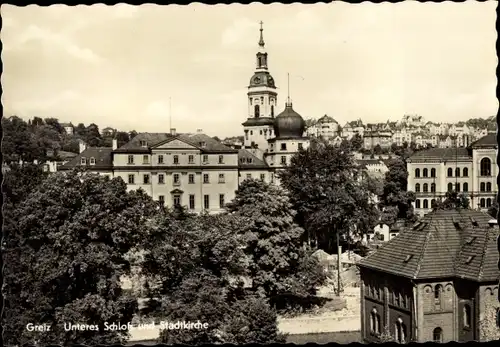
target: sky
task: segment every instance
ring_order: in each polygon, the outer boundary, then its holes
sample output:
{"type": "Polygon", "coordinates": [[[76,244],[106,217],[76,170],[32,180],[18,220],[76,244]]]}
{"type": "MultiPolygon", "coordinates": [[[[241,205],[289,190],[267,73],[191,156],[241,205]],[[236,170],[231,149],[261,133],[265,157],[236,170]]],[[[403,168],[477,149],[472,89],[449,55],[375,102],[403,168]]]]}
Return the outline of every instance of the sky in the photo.
{"type": "Polygon", "coordinates": [[[449,122],[496,115],[498,107],[496,96],[496,1],[455,3],[408,2],[372,4],[371,3],[295,4],[207,5],[196,3],[189,5],[99,5],[70,7],[63,5],[18,7],[2,4],[3,27],[0,36],[3,43],[2,101],[5,115],[17,115],[25,119],[55,117],[62,122],[95,123],[101,128],[108,126],[124,131],[169,132],[170,124],[180,132],[194,132],[199,129],[212,136],[226,137],[244,134],[242,124],[247,118],[247,87],[254,72],[259,36],[259,22],[263,20],[269,70],[278,87],[278,114],[284,106],[287,95],[287,73],[290,73],[290,94],[294,108],[304,119],[315,118],[328,114],[342,124],[360,118],[366,123],[400,120],[404,114],[419,114],[427,120],[449,122]]]}

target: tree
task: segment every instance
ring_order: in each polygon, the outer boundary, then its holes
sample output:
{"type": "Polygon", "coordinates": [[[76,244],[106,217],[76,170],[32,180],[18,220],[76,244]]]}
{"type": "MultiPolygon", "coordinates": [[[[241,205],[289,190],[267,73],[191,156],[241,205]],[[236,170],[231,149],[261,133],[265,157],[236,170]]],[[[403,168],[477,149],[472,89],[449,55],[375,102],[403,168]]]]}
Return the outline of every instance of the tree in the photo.
{"type": "Polygon", "coordinates": [[[130,137],[130,141],[131,140],[136,136],[138,135],[137,131],[133,130],[129,133],[130,137]]]}
{"type": "Polygon", "coordinates": [[[377,144],[373,149],[373,153],[377,155],[383,154],[382,153],[383,151],[380,145],[381,144],[377,144]]]}
{"type": "Polygon", "coordinates": [[[129,322],[135,310],[136,300],[125,296],[121,289],[120,276],[127,274],[131,266],[125,255],[143,238],[148,218],[154,211],[152,200],[142,191],[127,192],[126,184],[119,177],[112,180],[98,175],[73,171],[50,175],[21,202],[9,209],[4,224],[4,296],[5,300],[3,336],[8,345],[35,344],[107,344],[124,342],[126,331],[104,331],[104,322],[129,322]],[[99,331],[64,331],[64,322],[98,325],[99,331]],[[26,329],[26,323],[49,324],[52,330],[43,332],[31,332],[26,329]]]}
{"type": "Polygon", "coordinates": [[[32,123],[31,123],[33,127],[37,127],[40,126],[45,125],[45,123],[42,118],[38,117],[34,117],[32,123]]]}
{"type": "Polygon", "coordinates": [[[322,141],[313,141],[307,150],[299,152],[292,157],[291,164],[282,171],[278,175],[283,186],[290,194],[292,204],[297,213],[296,222],[306,230],[306,241],[316,240],[318,247],[328,252],[335,250],[333,244],[337,234],[345,234],[361,217],[366,218],[376,210],[368,184],[349,149],[344,146],[336,147],[322,141]]]}
{"type": "Polygon", "coordinates": [[[85,133],[84,140],[88,145],[88,146],[93,147],[100,146],[102,141],[102,138],[97,125],[93,123],[91,123],[86,129],[85,133]]]}
{"type": "Polygon", "coordinates": [[[62,126],[56,118],[46,118],[45,120],[45,124],[48,126],[53,128],[56,132],[60,134],[64,132],[64,128],[62,126]]]}
{"type": "Polygon", "coordinates": [[[43,162],[49,159],[49,155],[51,159],[52,159],[57,157],[57,153],[61,148],[62,137],[55,127],[48,125],[43,125],[34,129],[34,134],[36,138],[37,144],[41,153],[38,159],[43,162]],[[53,153],[50,156],[49,153],[53,153]]]}
{"type": "Polygon", "coordinates": [[[25,163],[31,163],[35,160],[42,158],[44,153],[42,148],[38,147],[36,136],[29,131],[27,122],[16,116],[13,116],[9,118],[2,118],[2,128],[3,132],[2,145],[3,162],[8,164],[17,163],[22,160],[25,163]]]}
{"type": "Polygon", "coordinates": [[[86,127],[83,123],[79,123],[75,128],[74,133],[75,131],[75,135],[77,135],[83,138],[86,136],[86,127]]]}
{"type": "Polygon", "coordinates": [[[227,209],[230,213],[243,218],[247,221],[238,232],[244,235],[247,242],[245,252],[250,259],[249,274],[252,279],[254,291],[263,291],[270,300],[273,305],[281,301],[284,295],[290,295],[296,297],[306,297],[314,294],[317,287],[325,281],[324,275],[309,251],[303,247],[303,236],[304,230],[294,223],[295,212],[287,194],[277,186],[268,184],[259,180],[250,179],[243,182],[236,193],[235,199],[227,205],[227,209]]]}
{"type": "Polygon", "coordinates": [[[128,133],[127,132],[119,131],[117,131],[115,139],[116,137],[118,147],[120,147],[129,142],[130,141],[130,137],[128,133]]]}
{"type": "Polygon", "coordinates": [[[446,193],[444,201],[437,202],[434,209],[470,209],[470,200],[466,195],[457,193],[456,191],[451,191],[446,193]]]}
{"type": "Polygon", "coordinates": [[[415,220],[415,216],[413,210],[412,203],[415,199],[415,195],[412,191],[407,191],[408,180],[408,173],[405,161],[401,158],[396,158],[391,161],[388,166],[389,170],[385,175],[385,178],[383,191],[380,197],[380,205],[382,212],[382,221],[390,226],[398,219],[407,219],[411,221],[415,220]]]}
{"type": "Polygon", "coordinates": [[[397,144],[393,142],[391,145],[391,151],[392,153],[396,153],[398,149],[398,148],[397,144]]]}
{"type": "MultiPolygon", "coordinates": [[[[272,310],[265,299],[245,296],[240,277],[246,274],[247,260],[243,251],[244,239],[233,231],[242,228],[246,222],[240,217],[223,214],[213,216],[207,215],[193,216],[180,209],[175,211],[167,210],[153,221],[151,230],[143,246],[145,251],[143,264],[144,274],[148,279],[149,297],[162,299],[155,304],[161,313],[163,319],[174,323],[178,321],[208,323],[207,329],[173,330],[163,330],[160,336],[160,341],[166,343],[180,343],[194,345],[210,343],[244,343],[283,342],[283,337],[278,333],[276,312],[272,310]]],[[[155,306],[150,304],[149,311],[155,306]]]]}
{"type": "Polygon", "coordinates": [[[351,138],[350,143],[351,141],[351,147],[353,151],[358,151],[362,148],[363,148],[364,143],[363,139],[359,133],[357,133],[351,138]]]}

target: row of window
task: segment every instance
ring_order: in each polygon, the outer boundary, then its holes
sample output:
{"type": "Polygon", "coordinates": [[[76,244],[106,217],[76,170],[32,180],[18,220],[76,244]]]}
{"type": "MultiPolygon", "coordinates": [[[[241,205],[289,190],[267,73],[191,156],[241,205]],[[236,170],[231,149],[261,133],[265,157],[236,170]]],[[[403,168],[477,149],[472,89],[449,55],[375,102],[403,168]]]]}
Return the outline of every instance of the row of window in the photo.
{"type": "MultiPolygon", "coordinates": [[[[90,157],[89,160],[89,164],[91,165],[95,165],[96,163],[96,161],[94,157],[90,157]]],[[[86,165],[87,162],[86,157],[81,157],[81,165],[86,165]]]]}
{"type": "MultiPolygon", "coordinates": [[[[420,191],[421,193],[421,188],[422,186],[422,192],[426,193],[429,192],[429,186],[426,182],[421,186],[420,183],[416,183],[418,184],[415,184],[415,192],[419,193],[420,191]]],[[[480,185],[480,192],[491,192],[492,190],[492,184],[489,182],[481,182],[480,185]]],[[[450,182],[447,186],[447,189],[450,193],[455,188],[456,193],[461,191],[461,185],[460,183],[456,183],[454,184],[450,182]]],[[[436,192],[436,185],[437,184],[434,183],[430,184],[430,192],[432,193],[436,192]]],[[[468,192],[468,184],[469,183],[465,182],[462,187],[462,191],[464,192],[468,192]]]]}
{"type": "MultiPolygon", "coordinates": [[[[377,335],[382,333],[381,324],[381,317],[376,308],[372,308],[374,309],[370,312],[370,332],[377,335]]],[[[401,318],[398,318],[394,325],[395,336],[394,337],[397,342],[402,343],[406,342],[407,336],[407,329],[401,318]]]]}
{"type": "MultiPolygon", "coordinates": [[[[150,164],[149,155],[143,155],[143,164],[150,164]]],[[[128,164],[134,164],[134,155],[128,155],[128,164]]],[[[164,155],[158,155],[158,164],[164,164],[164,155]]],[[[179,164],[179,155],[173,155],[173,164],[179,164]]],[[[189,164],[193,164],[195,163],[194,159],[194,155],[189,155],[188,158],[188,162],[189,164]]],[[[224,157],[223,155],[219,155],[218,162],[220,164],[224,164],[224,157]]],[[[208,155],[203,155],[203,163],[208,163],[208,155]]]]}
{"type": "MultiPolygon", "coordinates": [[[[424,209],[428,209],[429,207],[429,203],[428,199],[416,199],[415,202],[415,208],[418,209],[422,208],[424,209]]],[[[490,198],[481,198],[479,204],[480,208],[488,208],[492,206],[492,199],[490,198]]],[[[431,208],[434,208],[436,205],[436,200],[431,198],[430,203],[431,208]]]]}
{"type": "MultiPolygon", "coordinates": [[[[177,173],[173,173],[173,185],[180,185],[181,181],[181,174],[177,173]]],[[[151,174],[143,174],[143,184],[151,184],[151,174]]],[[[158,176],[158,184],[165,184],[165,174],[160,173],[156,176],[158,176]]],[[[203,184],[210,184],[210,176],[207,172],[203,176],[203,184]]],[[[128,184],[135,184],[135,174],[128,174],[128,184]]],[[[195,174],[188,174],[188,184],[195,184],[195,174]]],[[[218,183],[225,184],[225,176],[222,172],[218,176],[218,183]]],[[[246,179],[252,179],[252,173],[246,174],[246,179]]],[[[265,174],[260,174],[260,180],[265,181],[265,174]]]]}
{"type": "MultiPolygon", "coordinates": [[[[491,176],[491,160],[488,158],[483,158],[480,163],[480,176],[491,176]]],[[[455,172],[455,177],[461,177],[461,169],[457,167],[453,170],[453,168],[447,168],[447,177],[453,177],[453,171],[455,172]]],[[[422,171],[422,177],[429,177],[429,172],[427,168],[423,168],[422,171]]],[[[468,172],[468,168],[462,168],[462,176],[467,178],[469,174],[468,172]]],[[[436,169],[432,168],[430,171],[430,177],[435,179],[436,175],[436,169]]],[[[415,168],[415,177],[420,178],[421,172],[420,168],[415,168]]]]}
{"type": "MultiPolygon", "coordinates": [[[[255,118],[261,117],[260,116],[260,105],[256,104],[255,106],[254,104],[254,114],[255,118]]],[[[270,108],[271,113],[271,117],[274,117],[274,105],[271,105],[270,108]]]]}
{"type": "MultiPolygon", "coordinates": [[[[188,207],[190,210],[194,210],[196,207],[196,201],[195,194],[189,194],[188,207]]],[[[173,206],[183,206],[182,197],[180,194],[173,194],[173,206]]],[[[203,209],[210,209],[210,195],[206,194],[203,197],[203,209]]],[[[225,204],[225,194],[219,194],[219,208],[224,208],[225,204]]],[[[165,204],[165,195],[159,195],[158,200],[161,205],[165,204]]]]}
{"type": "MultiPolygon", "coordinates": [[[[396,291],[389,291],[389,303],[392,305],[404,308],[408,308],[409,306],[408,298],[400,292],[396,291]]],[[[367,286],[367,295],[377,300],[383,300],[384,293],[383,288],[377,288],[373,285],[369,284],[367,286]]]]}

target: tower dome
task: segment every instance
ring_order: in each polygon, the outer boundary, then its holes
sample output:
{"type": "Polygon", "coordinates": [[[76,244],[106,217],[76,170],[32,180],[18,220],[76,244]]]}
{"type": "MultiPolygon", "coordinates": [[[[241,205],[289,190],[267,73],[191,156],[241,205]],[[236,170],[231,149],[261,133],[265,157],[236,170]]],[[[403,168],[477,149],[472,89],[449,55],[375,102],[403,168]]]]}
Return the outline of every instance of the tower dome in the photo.
{"type": "Polygon", "coordinates": [[[287,101],[284,111],[279,114],[275,119],[274,124],[274,131],[277,138],[290,138],[288,137],[298,138],[302,137],[306,126],[305,122],[301,116],[297,112],[293,110],[292,103],[287,101]]]}

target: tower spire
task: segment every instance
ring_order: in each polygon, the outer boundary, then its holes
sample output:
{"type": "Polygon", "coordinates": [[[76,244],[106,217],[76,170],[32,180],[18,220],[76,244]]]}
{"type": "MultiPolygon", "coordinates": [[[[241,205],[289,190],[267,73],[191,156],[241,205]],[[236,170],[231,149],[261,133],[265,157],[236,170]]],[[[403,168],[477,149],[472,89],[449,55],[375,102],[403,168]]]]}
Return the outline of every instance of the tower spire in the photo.
{"type": "Polygon", "coordinates": [[[287,90],[288,88],[287,93],[288,91],[287,95],[287,99],[286,106],[292,106],[292,104],[290,96],[290,77],[288,72],[287,75],[287,90]]]}
{"type": "Polygon", "coordinates": [[[263,23],[264,25],[263,21],[260,21],[260,35],[259,46],[263,48],[265,44],[263,37],[263,23]]]}

